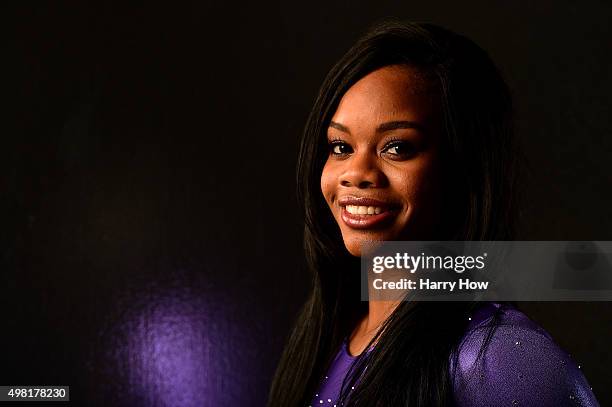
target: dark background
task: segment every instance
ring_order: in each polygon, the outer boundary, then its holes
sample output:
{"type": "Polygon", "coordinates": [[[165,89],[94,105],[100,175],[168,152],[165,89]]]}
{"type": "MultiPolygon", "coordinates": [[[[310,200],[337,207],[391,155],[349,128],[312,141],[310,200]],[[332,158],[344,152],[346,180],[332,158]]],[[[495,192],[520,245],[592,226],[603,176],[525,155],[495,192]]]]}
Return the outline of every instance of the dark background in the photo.
{"type": "MultiPolygon", "coordinates": [[[[374,20],[389,16],[434,22],[467,35],[492,54],[512,88],[517,104],[517,129],[530,162],[522,240],[612,240],[611,103],[612,60],[610,49],[612,10],[606,1],[506,1],[494,2],[380,2],[358,5],[353,2],[233,3],[220,1],[113,4],[106,2],[25,3],[5,9],[3,97],[6,101],[1,135],[0,244],[0,384],[71,385],[72,405],[107,406],[263,406],[270,381],[292,318],[305,297],[308,280],[302,269],[300,218],[293,188],[297,139],[321,81],[333,63],[374,20]]],[[[531,303],[522,305],[580,364],[602,406],[612,404],[611,303],[531,303]]]]}

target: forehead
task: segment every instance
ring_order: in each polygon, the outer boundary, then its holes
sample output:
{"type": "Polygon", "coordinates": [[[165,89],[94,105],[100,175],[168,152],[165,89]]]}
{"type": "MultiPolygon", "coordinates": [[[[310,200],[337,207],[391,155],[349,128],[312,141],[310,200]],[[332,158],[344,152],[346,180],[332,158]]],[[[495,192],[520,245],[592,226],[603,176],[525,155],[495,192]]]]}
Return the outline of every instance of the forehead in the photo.
{"type": "Polygon", "coordinates": [[[391,65],[373,71],[356,82],[343,96],[333,117],[333,121],[349,124],[348,122],[371,120],[382,120],[401,119],[427,119],[435,112],[436,108],[435,104],[437,91],[430,78],[415,67],[403,65],[391,65]]]}

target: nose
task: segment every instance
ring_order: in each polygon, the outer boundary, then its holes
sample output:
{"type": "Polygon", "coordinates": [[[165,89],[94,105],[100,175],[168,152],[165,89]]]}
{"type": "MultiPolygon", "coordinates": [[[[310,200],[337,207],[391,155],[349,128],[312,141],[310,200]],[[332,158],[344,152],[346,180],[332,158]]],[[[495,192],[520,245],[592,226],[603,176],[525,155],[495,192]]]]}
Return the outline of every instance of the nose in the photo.
{"type": "Polygon", "coordinates": [[[341,186],[347,187],[368,188],[384,186],[386,178],[382,170],[380,169],[376,155],[369,152],[365,151],[360,153],[354,153],[349,159],[345,161],[346,166],[340,178],[340,182],[341,186]]]}

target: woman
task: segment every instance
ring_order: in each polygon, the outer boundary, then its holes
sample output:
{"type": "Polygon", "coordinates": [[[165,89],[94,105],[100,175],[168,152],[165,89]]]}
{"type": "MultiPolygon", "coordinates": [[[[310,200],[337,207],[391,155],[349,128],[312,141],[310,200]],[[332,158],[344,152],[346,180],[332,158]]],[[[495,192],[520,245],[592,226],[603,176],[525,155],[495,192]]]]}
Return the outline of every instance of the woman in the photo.
{"type": "Polygon", "coordinates": [[[359,301],[359,260],[361,243],[373,240],[512,240],[516,205],[516,150],[511,127],[511,100],[506,86],[487,54],[466,38],[429,24],[392,23],[381,24],[356,43],[328,74],[308,120],[301,145],[298,167],[299,195],[305,215],[304,240],[307,264],[313,275],[313,290],[301,313],[281,359],[271,390],[269,406],[345,405],[368,406],[415,406],[576,405],[598,405],[580,370],[542,329],[509,304],[463,302],[459,303],[359,301]]]}

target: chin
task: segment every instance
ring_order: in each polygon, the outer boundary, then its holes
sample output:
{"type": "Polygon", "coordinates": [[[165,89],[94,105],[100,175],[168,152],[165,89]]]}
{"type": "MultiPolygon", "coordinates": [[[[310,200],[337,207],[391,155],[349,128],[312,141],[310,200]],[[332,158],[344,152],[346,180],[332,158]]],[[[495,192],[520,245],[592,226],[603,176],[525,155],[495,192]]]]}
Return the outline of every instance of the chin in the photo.
{"type": "Polygon", "coordinates": [[[344,244],[348,252],[353,256],[357,257],[361,257],[362,253],[362,244],[370,242],[378,242],[398,240],[396,236],[392,234],[387,233],[363,232],[350,232],[350,235],[346,234],[343,234],[343,238],[344,244]]]}

